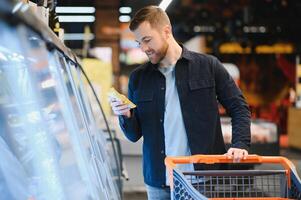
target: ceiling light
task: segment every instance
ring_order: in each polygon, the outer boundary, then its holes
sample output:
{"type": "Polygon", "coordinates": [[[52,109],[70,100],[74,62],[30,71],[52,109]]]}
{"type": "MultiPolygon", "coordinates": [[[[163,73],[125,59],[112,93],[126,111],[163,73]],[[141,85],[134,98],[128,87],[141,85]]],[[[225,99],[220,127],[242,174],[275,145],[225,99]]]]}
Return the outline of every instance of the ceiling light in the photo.
{"type": "Polygon", "coordinates": [[[77,33],[65,33],[64,36],[64,40],[93,40],[95,37],[95,35],[90,33],[91,34],[77,33]]]}
{"type": "Polygon", "coordinates": [[[132,8],[130,7],[120,7],[119,10],[120,13],[124,14],[128,14],[132,12],[132,8]]]}
{"type": "Polygon", "coordinates": [[[266,28],[264,26],[260,26],[259,28],[259,32],[264,33],[266,32],[266,28]]]}
{"type": "Polygon", "coordinates": [[[195,25],[193,29],[195,33],[196,32],[200,32],[207,33],[212,33],[216,31],[215,27],[213,26],[200,26],[196,25],[196,27],[195,25]]]}
{"type": "Polygon", "coordinates": [[[73,16],[69,15],[71,16],[58,16],[59,22],[94,22],[95,20],[95,16],[90,15],[82,16],[73,16]]]}
{"type": "Polygon", "coordinates": [[[159,5],[159,7],[165,11],[166,9],[172,1],[173,0],[162,0],[162,1],[159,5]]]}
{"type": "Polygon", "coordinates": [[[193,30],[194,28],[194,32],[200,32],[201,31],[201,27],[199,26],[194,26],[193,30]]]}
{"type": "Polygon", "coordinates": [[[131,19],[132,18],[128,15],[122,15],[119,17],[119,21],[122,22],[129,22],[131,19]]]}
{"type": "Polygon", "coordinates": [[[95,8],[93,7],[56,7],[55,11],[57,12],[55,13],[95,13],[95,8]]]}
{"type": "Polygon", "coordinates": [[[243,29],[244,32],[247,33],[265,33],[267,32],[267,28],[264,26],[244,26],[243,29]]]}

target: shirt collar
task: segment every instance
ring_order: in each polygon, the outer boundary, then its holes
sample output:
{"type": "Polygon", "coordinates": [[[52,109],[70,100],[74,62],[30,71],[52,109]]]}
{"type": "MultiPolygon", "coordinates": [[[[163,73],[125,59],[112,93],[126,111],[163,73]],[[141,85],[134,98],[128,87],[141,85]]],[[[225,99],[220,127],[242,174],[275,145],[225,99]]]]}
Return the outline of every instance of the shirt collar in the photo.
{"type": "Polygon", "coordinates": [[[182,48],[182,53],[180,59],[184,58],[188,60],[191,60],[192,59],[191,52],[185,47],[181,44],[180,45],[182,48]]]}

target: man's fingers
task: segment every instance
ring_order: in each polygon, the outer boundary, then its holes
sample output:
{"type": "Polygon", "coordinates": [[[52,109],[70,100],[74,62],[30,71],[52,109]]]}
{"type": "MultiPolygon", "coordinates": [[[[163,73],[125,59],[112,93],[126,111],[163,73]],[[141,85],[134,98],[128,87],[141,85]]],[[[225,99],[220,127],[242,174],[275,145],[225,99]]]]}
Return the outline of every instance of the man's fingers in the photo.
{"type": "Polygon", "coordinates": [[[117,101],[119,100],[114,97],[108,96],[108,100],[111,102],[113,101],[117,101]]]}
{"type": "Polygon", "coordinates": [[[119,99],[114,97],[109,96],[108,98],[109,102],[121,102],[123,101],[119,99]]]}
{"type": "Polygon", "coordinates": [[[123,115],[130,111],[130,109],[127,105],[126,107],[123,106],[122,108],[118,107],[118,108],[113,109],[114,114],[119,115],[123,115]]]}
{"type": "Polygon", "coordinates": [[[233,158],[233,151],[234,151],[231,147],[226,154],[229,159],[233,158]]]}
{"type": "Polygon", "coordinates": [[[126,104],[119,104],[121,105],[114,106],[112,107],[113,111],[124,110],[125,109],[129,109],[129,106],[126,104]]]}
{"type": "Polygon", "coordinates": [[[114,114],[117,115],[126,115],[129,110],[125,110],[121,111],[114,111],[114,114]]]}
{"type": "Polygon", "coordinates": [[[114,110],[112,111],[116,114],[122,113],[122,114],[127,112],[131,110],[128,108],[125,109],[120,109],[114,110]]]}
{"type": "Polygon", "coordinates": [[[123,115],[127,114],[130,110],[129,105],[124,103],[121,101],[115,98],[111,97],[109,97],[109,101],[113,111],[115,115],[123,115]]]}
{"type": "Polygon", "coordinates": [[[248,151],[244,150],[242,151],[244,152],[243,159],[247,159],[248,153],[248,151]]]}
{"type": "Polygon", "coordinates": [[[113,101],[112,100],[111,105],[112,108],[117,107],[124,105],[127,105],[122,102],[118,101],[113,101]]]}
{"type": "Polygon", "coordinates": [[[234,160],[233,158],[234,162],[241,162],[239,161],[243,158],[243,154],[244,154],[242,150],[236,150],[234,154],[234,160]]]}
{"type": "Polygon", "coordinates": [[[233,162],[237,162],[239,156],[239,152],[235,150],[234,149],[233,156],[233,162]]]}
{"type": "Polygon", "coordinates": [[[233,159],[233,162],[240,162],[240,160],[245,159],[246,159],[248,155],[248,151],[247,151],[244,149],[234,148],[230,148],[226,154],[228,159],[233,159]]]}
{"type": "Polygon", "coordinates": [[[127,105],[126,108],[117,108],[113,109],[114,114],[119,115],[121,114],[122,115],[130,111],[130,109],[127,105]]]}

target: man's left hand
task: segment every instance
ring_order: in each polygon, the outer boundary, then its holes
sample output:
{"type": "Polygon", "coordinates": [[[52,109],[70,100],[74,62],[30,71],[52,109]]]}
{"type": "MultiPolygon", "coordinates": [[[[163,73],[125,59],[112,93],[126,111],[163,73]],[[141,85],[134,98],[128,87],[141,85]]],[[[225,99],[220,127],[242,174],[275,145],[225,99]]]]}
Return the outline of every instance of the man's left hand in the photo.
{"type": "Polygon", "coordinates": [[[248,155],[248,151],[244,149],[234,148],[230,148],[226,154],[229,159],[233,159],[233,162],[236,163],[240,162],[241,159],[246,159],[248,155]]]}

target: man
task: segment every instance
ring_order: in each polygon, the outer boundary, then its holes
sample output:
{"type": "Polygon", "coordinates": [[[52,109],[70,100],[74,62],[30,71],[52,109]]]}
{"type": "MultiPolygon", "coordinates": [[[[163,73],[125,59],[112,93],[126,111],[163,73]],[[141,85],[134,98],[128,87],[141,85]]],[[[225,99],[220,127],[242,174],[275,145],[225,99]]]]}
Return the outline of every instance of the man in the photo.
{"type": "MultiPolygon", "coordinates": [[[[134,33],[141,50],[146,53],[150,61],[134,70],[130,76],[128,94],[129,98],[138,106],[134,109],[129,109],[127,105],[111,98],[111,105],[115,114],[119,116],[121,127],[129,141],[137,142],[143,135],[143,173],[149,199],[170,199],[168,184],[164,162],[165,156],[187,156],[195,154],[225,154],[226,150],[222,135],[217,100],[223,105],[232,118],[233,136],[231,148],[227,152],[228,156],[236,162],[247,157],[250,143],[250,114],[248,106],[239,90],[232,79],[219,61],[214,57],[189,51],[177,43],[172,34],[172,28],[167,14],[157,6],[148,6],[138,11],[130,23],[130,30],[134,33]]],[[[192,165],[182,166],[182,170],[194,170],[192,165]]]]}

